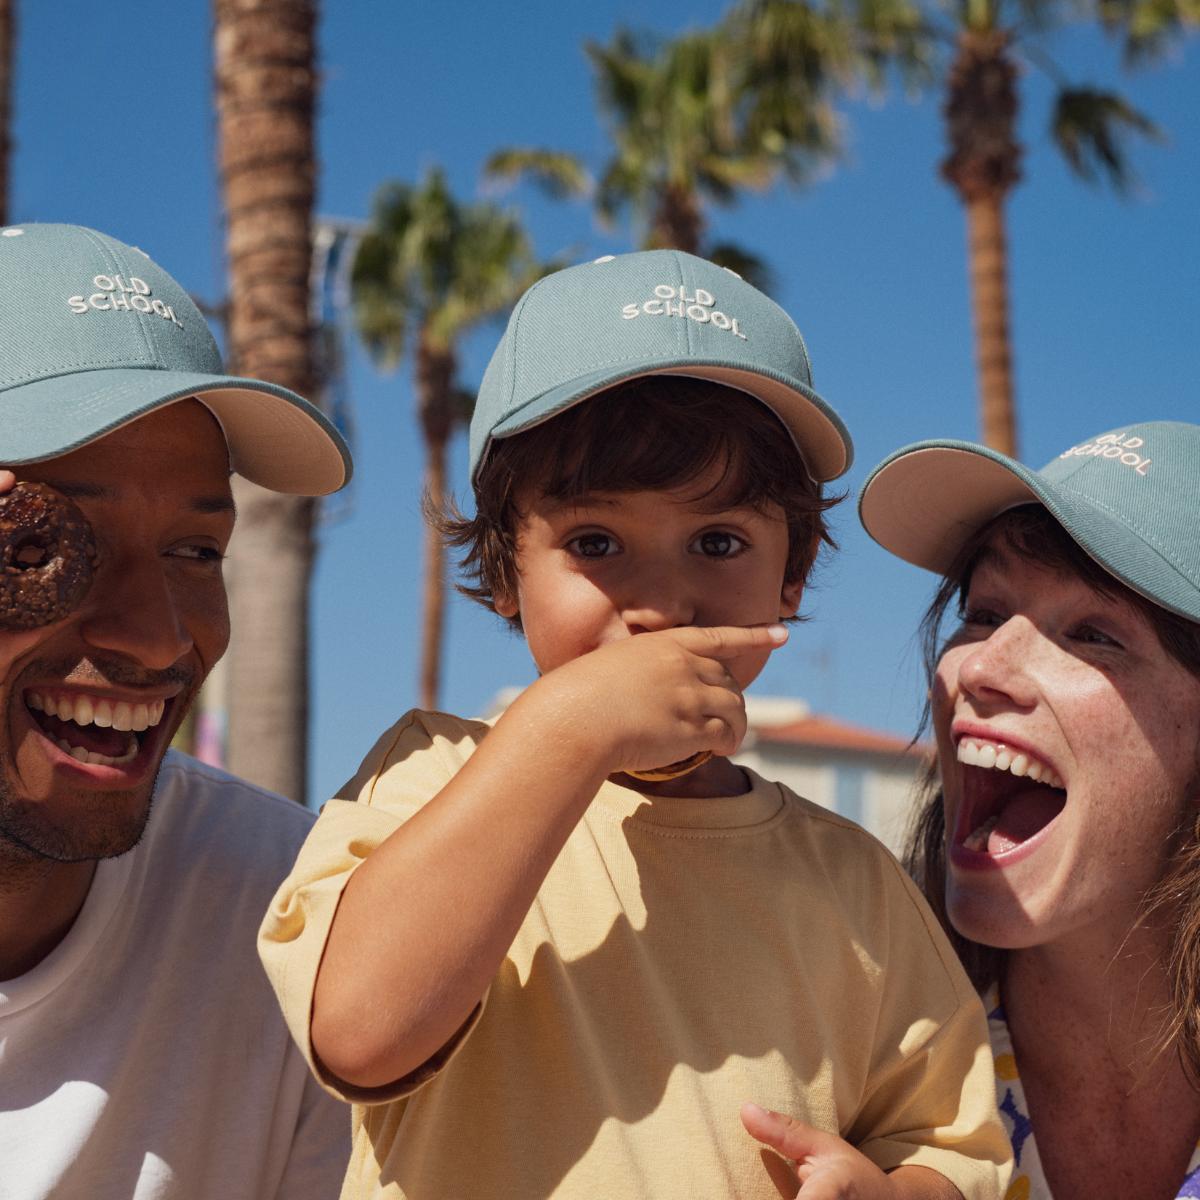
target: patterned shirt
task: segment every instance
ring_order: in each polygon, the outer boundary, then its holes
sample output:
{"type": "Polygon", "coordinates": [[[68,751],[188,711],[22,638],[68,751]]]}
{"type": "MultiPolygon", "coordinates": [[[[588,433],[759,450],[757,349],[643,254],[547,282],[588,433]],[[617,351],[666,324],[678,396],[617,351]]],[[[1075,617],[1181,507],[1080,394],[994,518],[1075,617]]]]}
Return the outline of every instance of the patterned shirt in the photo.
{"type": "MultiPolygon", "coordinates": [[[[989,1033],[994,1059],[998,1107],[1013,1148],[1014,1170],[1004,1200],[1054,1200],[1045,1179],[1017,1066],[1005,1012],[996,985],[992,985],[982,997],[988,1017],[989,1033]]],[[[1176,1200],[1200,1200],[1200,1146],[1196,1146],[1176,1195],[1176,1200]]]]}

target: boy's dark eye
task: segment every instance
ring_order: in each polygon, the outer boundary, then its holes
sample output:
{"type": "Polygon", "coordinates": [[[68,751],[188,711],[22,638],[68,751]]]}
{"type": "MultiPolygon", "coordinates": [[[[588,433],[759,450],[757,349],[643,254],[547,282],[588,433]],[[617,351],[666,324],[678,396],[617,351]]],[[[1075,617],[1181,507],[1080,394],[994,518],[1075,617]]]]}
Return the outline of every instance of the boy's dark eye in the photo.
{"type": "Polygon", "coordinates": [[[703,555],[716,558],[729,558],[745,547],[745,542],[739,537],[729,532],[720,530],[705,532],[696,538],[693,546],[703,555]]]}
{"type": "Polygon", "coordinates": [[[603,557],[615,552],[616,546],[614,539],[610,535],[602,533],[587,533],[572,539],[569,546],[575,553],[582,557],[594,558],[603,557]]]}

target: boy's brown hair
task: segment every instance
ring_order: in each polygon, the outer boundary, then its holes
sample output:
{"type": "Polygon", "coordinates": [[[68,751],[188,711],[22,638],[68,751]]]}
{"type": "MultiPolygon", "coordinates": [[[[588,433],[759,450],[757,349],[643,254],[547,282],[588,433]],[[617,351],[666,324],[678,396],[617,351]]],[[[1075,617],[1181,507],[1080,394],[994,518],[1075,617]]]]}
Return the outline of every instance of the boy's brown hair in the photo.
{"type": "Polygon", "coordinates": [[[744,393],[705,379],[655,374],[612,387],[519,434],[493,442],[475,477],[476,515],[466,518],[455,507],[427,514],[450,547],[463,552],[460,563],[465,579],[457,589],[494,611],[497,596],[516,596],[520,502],[531,493],[566,502],[597,492],[674,490],[715,474],[715,481],[701,496],[716,508],[750,507],[763,511],[774,505],[782,510],[790,533],[785,582],[806,582],[821,545],[834,546],[823,514],[844,497],[823,495],[822,485],[812,480],[788,431],[765,404],[744,393]]]}

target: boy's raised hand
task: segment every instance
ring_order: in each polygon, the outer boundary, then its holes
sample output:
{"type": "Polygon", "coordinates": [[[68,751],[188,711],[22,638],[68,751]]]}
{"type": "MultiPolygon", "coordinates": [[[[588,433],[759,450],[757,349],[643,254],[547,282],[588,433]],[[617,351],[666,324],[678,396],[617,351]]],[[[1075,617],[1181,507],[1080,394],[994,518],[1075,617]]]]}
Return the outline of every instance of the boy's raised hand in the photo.
{"type": "Polygon", "coordinates": [[[558,712],[586,732],[587,741],[605,757],[605,773],[652,769],[707,749],[718,755],[734,754],[746,733],[746,719],[741,676],[748,682],[758,671],[770,652],[787,642],[787,628],[778,623],[758,626],[681,627],[642,633],[613,642],[562,665],[539,680],[539,686],[552,692],[558,712]],[[745,671],[747,661],[754,661],[753,671],[745,671]]]}
{"type": "Polygon", "coordinates": [[[963,1200],[960,1192],[943,1175],[922,1166],[901,1167],[887,1174],[841,1137],[749,1102],[741,1107],[741,1119],[748,1132],[786,1161],[764,1155],[764,1167],[781,1196],[803,1200],[939,1200],[963,1200]]]}

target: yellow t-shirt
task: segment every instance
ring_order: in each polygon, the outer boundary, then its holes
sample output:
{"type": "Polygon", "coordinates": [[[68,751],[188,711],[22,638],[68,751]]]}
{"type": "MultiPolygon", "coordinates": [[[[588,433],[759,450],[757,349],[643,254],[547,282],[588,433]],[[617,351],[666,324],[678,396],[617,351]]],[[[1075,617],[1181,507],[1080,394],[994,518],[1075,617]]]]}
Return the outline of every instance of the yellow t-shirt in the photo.
{"type": "MultiPolygon", "coordinates": [[[[981,1006],[930,912],[894,859],[864,830],[750,773],[751,792],[726,798],[652,800],[613,783],[603,785],[552,867],[466,1036],[418,1078],[364,1095],[317,1071],[330,1091],[354,1102],[354,1147],[342,1196],[418,1200],[633,1200],[778,1200],[755,1145],[739,1124],[739,1106],[748,1099],[839,1133],[884,1169],[905,1163],[938,1169],[970,1200],[999,1198],[1009,1159],[1008,1143],[996,1116],[986,1025],[981,1006]]],[[[340,893],[357,864],[455,774],[489,727],[443,714],[412,712],[384,735],[342,794],[326,806],[263,923],[259,949],[296,1041],[314,1064],[308,1024],[317,970],[340,893]]]]}

